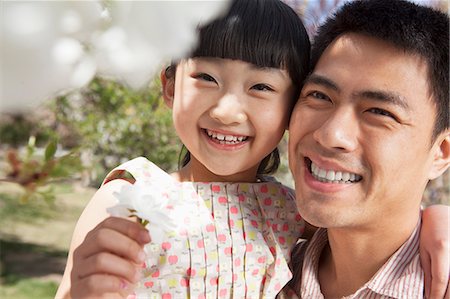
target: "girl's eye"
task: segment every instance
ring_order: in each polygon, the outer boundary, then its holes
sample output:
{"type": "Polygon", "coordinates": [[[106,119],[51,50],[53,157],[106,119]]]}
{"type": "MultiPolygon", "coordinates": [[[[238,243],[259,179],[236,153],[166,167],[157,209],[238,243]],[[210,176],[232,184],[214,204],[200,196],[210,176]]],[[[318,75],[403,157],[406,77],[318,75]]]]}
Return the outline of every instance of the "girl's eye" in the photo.
{"type": "Polygon", "coordinates": [[[391,113],[383,109],[377,108],[370,108],[372,109],[368,109],[368,113],[369,112],[379,115],[389,117],[395,120],[396,120],[396,117],[391,113]]]}
{"type": "Polygon", "coordinates": [[[205,81],[212,82],[216,82],[216,81],[211,75],[204,73],[199,73],[194,76],[194,78],[205,81]]]}
{"type": "Polygon", "coordinates": [[[270,86],[266,84],[260,83],[261,84],[257,84],[251,87],[251,89],[257,90],[260,91],[274,91],[274,89],[270,87],[270,86]]]}

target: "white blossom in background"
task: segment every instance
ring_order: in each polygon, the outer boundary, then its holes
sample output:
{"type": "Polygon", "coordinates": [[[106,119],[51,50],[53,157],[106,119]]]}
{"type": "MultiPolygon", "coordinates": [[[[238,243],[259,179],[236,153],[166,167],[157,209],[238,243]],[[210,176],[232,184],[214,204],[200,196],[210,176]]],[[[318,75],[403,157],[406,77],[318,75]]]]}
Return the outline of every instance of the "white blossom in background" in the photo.
{"type": "Polygon", "coordinates": [[[227,8],[229,0],[192,1],[106,1],[107,10],[101,1],[34,1],[8,0],[0,2],[0,112],[13,112],[27,110],[60,93],[84,86],[97,74],[110,76],[126,83],[135,88],[140,88],[150,81],[157,67],[163,62],[182,55],[192,48],[196,40],[196,29],[199,24],[209,21],[227,8]]]}
{"type": "Polygon", "coordinates": [[[110,7],[112,26],[96,40],[97,60],[100,73],[120,76],[124,81],[133,87],[138,88],[146,84],[159,66],[162,59],[168,60],[182,56],[196,41],[195,30],[199,23],[204,23],[226,10],[227,1],[116,1],[110,7]]]}
{"type": "Polygon", "coordinates": [[[80,87],[88,83],[95,73],[95,63],[85,50],[83,43],[88,41],[90,32],[100,24],[100,14],[101,8],[98,2],[68,1],[49,2],[45,1],[5,1],[1,2],[0,39],[1,83],[0,111],[14,111],[28,109],[58,92],[66,89],[80,87]]]}

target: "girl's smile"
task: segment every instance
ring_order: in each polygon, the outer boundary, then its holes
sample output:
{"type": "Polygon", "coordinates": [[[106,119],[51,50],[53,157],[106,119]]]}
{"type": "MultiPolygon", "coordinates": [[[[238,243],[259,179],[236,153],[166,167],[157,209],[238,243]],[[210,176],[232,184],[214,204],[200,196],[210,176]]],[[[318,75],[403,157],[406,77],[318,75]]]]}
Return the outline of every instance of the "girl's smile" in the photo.
{"type": "Polygon", "coordinates": [[[193,157],[189,166],[190,177],[198,177],[195,172],[204,174],[198,180],[207,181],[225,180],[232,181],[238,178],[250,182],[256,181],[256,173],[261,161],[275,149],[282,137],[287,127],[289,116],[294,99],[294,87],[287,71],[278,68],[260,67],[243,61],[228,59],[203,57],[188,59],[180,62],[177,67],[174,79],[162,78],[166,103],[173,109],[173,121],[179,137],[193,157]]]}
{"type": "Polygon", "coordinates": [[[205,129],[201,129],[204,133],[212,146],[214,146],[219,149],[228,150],[236,150],[241,148],[247,144],[249,140],[249,136],[222,131],[213,130],[205,129]]]}

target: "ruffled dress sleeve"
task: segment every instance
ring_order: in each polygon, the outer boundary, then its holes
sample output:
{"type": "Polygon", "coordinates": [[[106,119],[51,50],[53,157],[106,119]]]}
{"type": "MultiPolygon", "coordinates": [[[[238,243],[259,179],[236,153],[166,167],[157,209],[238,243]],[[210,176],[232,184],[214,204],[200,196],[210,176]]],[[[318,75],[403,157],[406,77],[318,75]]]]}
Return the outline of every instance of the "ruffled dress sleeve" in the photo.
{"type": "Polygon", "coordinates": [[[148,257],[142,269],[143,277],[135,288],[135,298],[275,298],[279,291],[285,286],[292,276],[288,266],[291,249],[303,232],[304,224],[296,209],[293,191],[277,182],[245,183],[208,183],[176,182],[172,177],[144,158],[138,158],[125,163],[111,173],[129,172],[137,181],[144,181],[150,189],[157,181],[159,190],[162,183],[168,196],[169,207],[183,204],[183,214],[176,214],[182,224],[172,231],[166,231],[162,241],[149,243],[144,247],[148,257]],[[170,194],[177,194],[178,202],[170,199],[170,194]]]}

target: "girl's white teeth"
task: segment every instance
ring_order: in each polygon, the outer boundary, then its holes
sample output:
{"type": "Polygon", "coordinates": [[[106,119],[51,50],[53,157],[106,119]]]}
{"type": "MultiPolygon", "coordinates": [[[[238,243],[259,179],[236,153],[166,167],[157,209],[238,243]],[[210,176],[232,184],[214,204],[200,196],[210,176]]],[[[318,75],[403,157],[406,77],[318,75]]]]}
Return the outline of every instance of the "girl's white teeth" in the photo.
{"type": "Polygon", "coordinates": [[[311,163],[311,172],[314,177],[318,180],[323,182],[334,183],[351,183],[356,182],[361,180],[362,178],[360,175],[353,173],[337,171],[321,169],[317,165],[312,162],[311,163]]]}
{"type": "Polygon", "coordinates": [[[205,130],[208,136],[212,138],[216,139],[222,143],[233,144],[241,142],[247,139],[247,137],[243,136],[226,135],[222,134],[207,130],[205,130]]]}

